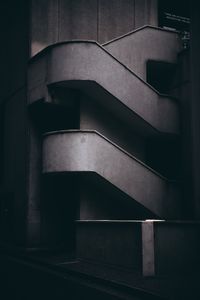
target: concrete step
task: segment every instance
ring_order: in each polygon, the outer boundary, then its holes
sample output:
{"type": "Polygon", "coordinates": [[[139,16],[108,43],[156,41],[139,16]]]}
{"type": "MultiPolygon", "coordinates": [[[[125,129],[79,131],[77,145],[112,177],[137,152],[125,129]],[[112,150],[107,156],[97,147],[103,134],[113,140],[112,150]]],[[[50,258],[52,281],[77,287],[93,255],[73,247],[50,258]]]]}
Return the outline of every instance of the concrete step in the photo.
{"type": "Polygon", "coordinates": [[[200,222],[168,221],[148,220],[144,221],[102,220],[79,220],[77,223],[77,258],[83,260],[97,263],[121,269],[125,269],[136,272],[145,276],[164,276],[176,277],[180,275],[188,276],[199,273],[200,259],[199,255],[200,247],[199,237],[200,229],[200,222]]]}
{"type": "Polygon", "coordinates": [[[58,44],[48,47],[42,51],[30,60],[28,74],[28,98],[29,104],[37,101],[43,98],[47,101],[52,101],[49,92],[49,88],[53,86],[60,86],[68,88],[82,90],[86,94],[99,103],[105,106],[117,116],[123,119],[133,128],[147,134],[160,133],[179,134],[179,117],[178,104],[174,99],[166,95],[162,95],[154,89],[124,65],[96,42],[82,41],[73,41],[58,44]]]}
{"type": "Polygon", "coordinates": [[[88,173],[92,174],[104,179],[121,192],[135,201],[142,207],[148,210],[159,218],[168,218],[172,219],[180,217],[180,201],[179,188],[176,182],[170,181],[165,178],[150,168],[97,132],[93,131],[79,130],[70,130],[66,131],[59,131],[46,134],[43,138],[43,174],[66,173],[80,173],[84,176],[88,173]]]}

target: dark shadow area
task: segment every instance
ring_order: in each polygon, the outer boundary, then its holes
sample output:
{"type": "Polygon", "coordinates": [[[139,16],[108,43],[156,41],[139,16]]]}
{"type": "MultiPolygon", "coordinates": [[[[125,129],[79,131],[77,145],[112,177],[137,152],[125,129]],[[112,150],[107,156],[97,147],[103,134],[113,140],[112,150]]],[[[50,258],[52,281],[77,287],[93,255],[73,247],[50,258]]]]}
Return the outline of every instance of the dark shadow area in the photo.
{"type": "Polygon", "coordinates": [[[96,173],[94,172],[84,172],[81,176],[81,183],[80,188],[81,188],[80,211],[80,219],[85,220],[101,220],[105,219],[112,220],[135,220],[154,219],[158,218],[157,216],[137,201],[130,197],[108,181],[96,173]]]}
{"type": "Polygon", "coordinates": [[[65,251],[69,256],[71,253],[72,257],[75,253],[75,221],[77,217],[77,211],[79,192],[78,186],[79,186],[78,178],[75,176],[70,176],[67,174],[56,174],[52,175],[44,175],[42,179],[42,189],[41,212],[41,243],[42,247],[53,252],[61,252],[65,251]]]}
{"type": "Polygon", "coordinates": [[[180,179],[181,173],[181,163],[180,146],[181,148],[180,140],[175,138],[173,139],[149,140],[147,142],[147,159],[146,163],[151,167],[157,171],[164,176],[170,179],[176,179],[174,180],[180,179]]]}
{"type": "Polygon", "coordinates": [[[32,104],[29,109],[31,117],[34,123],[39,129],[41,133],[59,130],[74,129],[80,129],[80,112],[79,108],[80,104],[79,99],[79,93],[77,90],[62,88],[51,87],[49,90],[51,98],[50,103],[42,99],[32,104]]]}
{"type": "Polygon", "coordinates": [[[172,87],[176,70],[176,66],[175,64],[157,61],[148,61],[147,64],[147,82],[151,85],[157,90],[161,93],[168,94],[170,94],[170,91],[172,87]]]}
{"type": "Polygon", "coordinates": [[[158,23],[160,27],[169,28],[174,30],[183,31],[189,31],[190,21],[190,1],[186,0],[181,1],[167,0],[159,0],[158,3],[158,23]]]}

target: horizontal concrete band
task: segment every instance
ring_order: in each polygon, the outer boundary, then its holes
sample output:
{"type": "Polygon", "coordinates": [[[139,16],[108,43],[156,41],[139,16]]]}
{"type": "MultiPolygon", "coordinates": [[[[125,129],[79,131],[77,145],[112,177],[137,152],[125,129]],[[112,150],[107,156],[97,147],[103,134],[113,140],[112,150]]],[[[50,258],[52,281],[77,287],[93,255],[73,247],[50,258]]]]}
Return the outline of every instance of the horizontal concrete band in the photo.
{"type": "Polygon", "coordinates": [[[176,63],[178,54],[182,48],[181,44],[181,40],[177,33],[169,30],[165,30],[157,27],[149,26],[144,26],[120,37],[108,42],[103,45],[108,51],[142,78],[146,81],[146,64],[149,60],[166,62],[171,63],[176,63]],[[137,50],[140,49],[140,51],[137,50]]]}
{"type": "Polygon", "coordinates": [[[29,103],[33,102],[46,97],[46,86],[54,84],[61,84],[69,87],[82,89],[95,99],[97,99],[110,109],[115,111],[116,107],[119,113],[126,118],[127,116],[124,111],[129,113],[133,119],[139,117],[141,123],[147,123],[149,127],[152,127],[159,132],[177,134],[179,131],[179,117],[178,106],[175,100],[165,95],[160,94],[144,81],[129,69],[121,63],[102,47],[95,42],[81,41],[71,41],[73,42],[60,43],[45,49],[31,60],[29,65],[28,80],[29,103]],[[97,86],[101,87],[101,93],[98,97],[99,92],[97,86]]]}
{"type": "Polygon", "coordinates": [[[148,209],[160,218],[178,218],[179,214],[179,189],[176,183],[169,181],[123,150],[95,131],[61,131],[51,133],[44,136],[43,145],[43,173],[66,172],[93,172],[99,175],[133,199],[148,209]]]}
{"type": "Polygon", "coordinates": [[[76,223],[114,223],[138,223],[136,224],[149,223],[147,222],[153,223],[158,225],[162,223],[168,226],[172,225],[181,226],[185,225],[186,226],[191,225],[196,226],[200,226],[200,221],[196,221],[176,220],[164,220],[154,219],[136,220],[125,220],[111,219],[107,220],[103,219],[97,219],[93,220],[89,219],[90,220],[86,219],[82,220],[76,220],[76,223]]]}
{"type": "Polygon", "coordinates": [[[200,249],[200,243],[198,238],[200,231],[200,222],[170,221],[159,221],[150,220],[146,221],[116,220],[77,220],[77,254],[78,258],[114,265],[121,267],[132,269],[141,273],[145,276],[181,274],[190,274],[198,271],[200,263],[199,253],[200,249]],[[174,249],[178,250],[175,253],[174,249]]]}

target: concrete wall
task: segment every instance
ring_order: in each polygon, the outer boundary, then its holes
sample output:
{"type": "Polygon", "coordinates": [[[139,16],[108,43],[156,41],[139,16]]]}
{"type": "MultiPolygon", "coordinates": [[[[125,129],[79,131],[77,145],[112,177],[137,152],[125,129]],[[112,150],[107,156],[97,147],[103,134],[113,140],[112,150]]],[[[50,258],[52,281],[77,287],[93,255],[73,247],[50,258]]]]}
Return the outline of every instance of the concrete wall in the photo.
{"type": "Polygon", "coordinates": [[[141,273],[142,261],[142,249],[141,232],[140,223],[127,223],[129,222],[121,223],[117,222],[91,221],[82,221],[84,222],[78,221],[76,227],[77,225],[77,238],[76,242],[77,246],[77,258],[88,260],[107,265],[113,266],[124,269],[130,269],[135,270],[135,272],[141,273]]]}
{"type": "Polygon", "coordinates": [[[80,184],[79,207],[79,215],[76,217],[81,220],[94,220],[99,219],[114,220],[130,220],[134,219],[138,220],[155,217],[150,211],[141,206],[135,201],[129,197],[128,197],[118,189],[114,188],[111,184],[99,176],[92,174],[80,174],[80,184]]]}
{"type": "Polygon", "coordinates": [[[168,222],[158,223],[154,222],[155,248],[155,269],[157,274],[163,275],[170,274],[174,276],[178,274],[186,274],[188,275],[192,273],[194,274],[199,272],[199,268],[200,262],[199,253],[200,249],[199,236],[200,224],[190,223],[172,223],[168,222]]]}
{"type": "Polygon", "coordinates": [[[147,80],[147,61],[156,61],[163,62],[176,63],[177,59],[177,55],[181,48],[181,42],[179,37],[177,33],[167,30],[162,29],[156,27],[146,26],[138,30],[136,30],[131,33],[114,40],[103,45],[107,50],[124,64],[132,70],[139,76],[145,80],[147,80]]]}
{"type": "Polygon", "coordinates": [[[94,103],[94,99],[82,96],[80,104],[80,129],[90,129],[95,130],[99,132],[127,151],[141,160],[145,162],[145,138],[141,136],[134,132],[134,128],[129,127],[124,120],[119,117],[116,117],[113,112],[97,103],[94,103]]]}
{"type": "Polygon", "coordinates": [[[0,131],[3,136],[0,144],[2,156],[2,160],[1,171],[3,174],[0,184],[1,228],[1,238],[5,241],[19,245],[24,245],[25,241],[26,231],[26,174],[27,132],[26,97],[26,76],[28,56],[28,15],[29,5],[28,1],[21,0],[16,2],[10,1],[1,1],[0,7],[1,15],[1,37],[3,44],[1,48],[1,70],[0,74],[1,86],[1,97],[0,101],[3,105],[0,107],[2,115],[2,119],[0,131]]]}
{"type": "Polygon", "coordinates": [[[200,186],[199,182],[200,174],[200,160],[199,156],[200,146],[200,121],[199,116],[200,106],[199,102],[200,94],[200,87],[199,83],[200,73],[200,55],[199,57],[200,47],[199,28],[200,24],[199,13],[199,5],[198,1],[194,1],[194,3],[190,3],[191,5],[191,20],[192,18],[191,27],[191,50],[190,55],[191,93],[190,109],[191,121],[191,141],[192,163],[193,185],[192,189],[193,189],[194,212],[195,218],[200,219],[200,186]]]}
{"type": "Polygon", "coordinates": [[[57,131],[59,132],[50,133],[44,136],[43,145],[43,174],[66,172],[87,172],[97,174],[137,202],[161,218],[179,218],[181,213],[180,210],[180,192],[177,184],[173,182],[168,181],[164,178],[121,149],[110,141],[94,131],[57,131]]]}
{"type": "Polygon", "coordinates": [[[60,85],[62,82],[66,87],[81,89],[86,93],[113,110],[115,114],[124,118],[129,122],[131,126],[137,126],[137,131],[141,134],[152,134],[153,129],[162,133],[173,133],[177,134],[179,131],[179,115],[178,106],[176,102],[168,96],[160,94],[149,85],[147,84],[113,57],[95,42],[73,42],[64,43],[47,49],[34,58],[30,63],[28,83],[29,87],[29,101],[34,102],[41,98],[48,98],[47,89],[47,85],[60,85]],[[164,114],[168,116],[163,120],[164,114]]]}
{"type": "Polygon", "coordinates": [[[175,77],[173,87],[171,91],[173,95],[180,99],[180,125],[181,137],[180,141],[181,143],[180,156],[182,168],[181,179],[183,183],[182,187],[183,191],[183,203],[185,207],[185,218],[193,218],[194,214],[194,204],[192,200],[194,195],[192,185],[193,177],[192,172],[192,150],[191,146],[192,130],[191,122],[192,118],[191,113],[191,90],[190,67],[190,49],[184,49],[178,56],[178,63],[175,77]]]}
{"type": "Polygon", "coordinates": [[[89,0],[61,0],[63,1],[53,0],[50,1],[46,0],[32,0],[31,3],[31,56],[32,56],[45,47],[56,42],[74,39],[84,39],[95,40],[103,43],[118,36],[122,35],[136,28],[146,24],[157,25],[157,0],[89,0]]]}
{"type": "Polygon", "coordinates": [[[28,56],[28,8],[29,4],[28,1],[20,0],[16,3],[10,0],[6,1],[1,1],[0,7],[1,11],[1,32],[2,46],[0,50],[1,56],[1,71],[0,75],[1,85],[1,97],[0,102],[5,100],[9,96],[10,96],[25,85],[26,80],[26,76],[28,56]]]}
{"type": "Polygon", "coordinates": [[[182,276],[189,276],[192,274],[198,274],[200,262],[199,254],[200,246],[198,237],[200,228],[200,224],[193,222],[182,222],[174,221],[170,222],[164,221],[136,221],[102,220],[90,221],[86,220],[84,221],[77,221],[77,257],[84,260],[94,261],[98,263],[103,263],[107,265],[115,265],[115,267],[128,268],[143,274],[143,276],[164,276],[171,276],[175,278],[177,275],[182,276]]]}
{"type": "Polygon", "coordinates": [[[25,229],[26,195],[26,161],[25,159],[27,150],[27,146],[26,113],[26,90],[24,89],[18,92],[5,103],[5,119],[4,128],[5,132],[4,137],[4,147],[5,151],[4,160],[4,174],[3,187],[5,198],[7,193],[12,195],[11,203],[7,204],[5,200],[3,203],[3,216],[5,229],[8,226],[7,221],[11,220],[13,228],[12,232],[6,236],[8,239],[10,235],[17,242],[21,242],[22,235],[24,239],[25,229]]]}

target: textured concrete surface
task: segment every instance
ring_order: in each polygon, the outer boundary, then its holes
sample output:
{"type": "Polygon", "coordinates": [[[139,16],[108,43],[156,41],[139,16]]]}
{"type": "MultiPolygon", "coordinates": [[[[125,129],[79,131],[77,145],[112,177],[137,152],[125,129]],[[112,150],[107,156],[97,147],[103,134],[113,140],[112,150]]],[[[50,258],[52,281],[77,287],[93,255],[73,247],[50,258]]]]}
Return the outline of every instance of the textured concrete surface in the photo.
{"type": "MultiPolygon", "coordinates": [[[[115,300],[129,299],[132,300],[158,300],[167,299],[160,296],[158,292],[159,291],[151,292],[151,288],[146,287],[138,287],[127,285],[117,280],[113,280],[103,277],[98,274],[88,274],[88,272],[91,268],[86,267],[84,271],[75,267],[73,271],[73,266],[77,266],[75,262],[70,262],[62,264],[56,264],[55,261],[43,262],[34,255],[18,256],[6,255],[4,252],[0,257],[1,268],[0,273],[2,286],[1,289],[1,294],[4,300],[9,300],[16,297],[16,296],[22,300],[26,300],[29,293],[29,299],[33,300],[37,298],[39,299],[43,298],[64,300],[62,299],[80,300],[78,299],[115,300]]],[[[126,273],[122,273],[123,276],[127,275],[126,273]]],[[[103,272],[107,271],[104,267],[103,272]]],[[[141,279],[139,281],[141,284],[141,279]]]]}
{"type": "Polygon", "coordinates": [[[195,273],[198,277],[200,261],[199,255],[200,247],[199,236],[200,226],[199,222],[176,221],[178,222],[154,222],[155,250],[155,271],[157,274],[164,275],[168,274],[169,275],[177,276],[177,274],[184,274],[188,276],[188,277],[195,273]]]}
{"type": "Polygon", "coordinates": [[[4,166],[3,179],[3,186],[5,193],[5,199],[1,194],[0,198],[1,212],[1,228],[5,231],[3,239],[8,240],[14,240],[20,244],[24,242],[25,238],[26,210],[26,185],[27,167],[25,158],[27,149],[27,134],[26,111],[26,91],[24,87],[13,95],[5,104],[4,127],[3,125],[4,133],[4,153],[3,162],[4,166]],[[7,192],[9,196],[6,196],[7,192]]]}
{"type": "Polygon", "coordinates": [[[152,221],[145,221],[147,222],[142,222],[141,226],[142,228],[142,272],[143,276],[154,276],[155,274],[155,261],[154,242],[154,222],[152,221]]]}
{"type": "Polygon", "coordinates": [[[143,25],[147,24],[156,26],[158,24],[157,9],[157,0],[86,0],[58,0],[44,0],[40,1],[36,0],[31,1],[31,21],[30,23],[31,39],[30,43],[31,57],[46,47],[56,42],[78,39],[91,39],[103,43],[117,37],[143,25]]]}
{"type": "Polygon", "coordinates": [[[182,275],[188,276],[198,273],[200,262],[199,255],[200,245],[198,238],[200,227],[200,223],[179,221],[158,221],[148,220],[144,221],[96,220],[82,220],[77,222],[77,257],[86,261],[91,262],[102,263],[110,267],[114,265],[119,268],[133,270],[137,273],[147,277],[156,276],[165,276],[170,275],[174,277],[182,275]],[[112,247],[113,243],[116,246],[112,247]]]}
{"type": "Polygon", "coordinates": [[[146,156],[146,140],[144,136],[140,136],[138,132],[136,132],[136,127],[131,127],[123,117],[117,116],[109,110],[106,106],[96,102],[91,98],[85,95],[81,95],[80,102],[80,129],[91,129],[99,132],[130,153],[145,162],[146,156]]]}
{"type": "Polygon", "coordinates": [[[132,70],[139,76],[145,80],[146,80],[146,70],[148,61],[156,61],[172,63],[177,63],[177,55],[182,48],[180,38],[176,32],[171,31],[156,27],[149,26],[145,26],[129,33],[124,35],[102,45],[104,46],[107,50],[124,64],[132,70]]]}
{"type": "Polygon", "coordinates": [[[43,145],[43,173],[70,172],[95,172],[145,207],[161,218],[180,218],[180,200],[179,189],[176,183],[168,181],[163,177],[154,171],[98,133],[93,131],[61,131],[48,134],[44,136],[43,145]]]}
{"type": "Polygon", "coordinates": [[[147,125],[147,127],[152,128],[160,132],[176,134],[179,132],[179,118],[178,105],[174,100],[167,96],[160,94],[109,54],[106,50],[96,43],[92,42],[70,42],[56,45],[48,48],[31,60],[29,67],[28,85],[29,101],[30,103],[47,96],[46,85],[61,84],[73,88],[82,89],[95,99],[101,97],[101,101],[106,101],[106,105],[116,113],[127,116],[131,119],[137,119],[140,127],[147,125]]]}
{"type": "Polygon", "coordinates": [[[119,268],[131,270],[135,270],[136,273],[141,274],[142,272],[142,252],[141,229],[141,222],[135,222],[105,221],[77,221],[76,225],[77,229],[76,238],[76,253],[77,259],[82,259],[95,262],[103,265],[107,265],[114,266],[119,268]]]}

